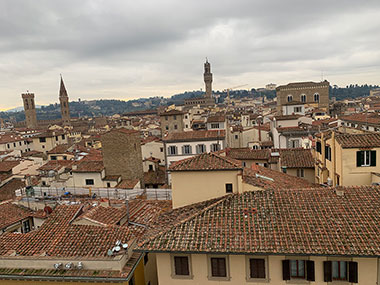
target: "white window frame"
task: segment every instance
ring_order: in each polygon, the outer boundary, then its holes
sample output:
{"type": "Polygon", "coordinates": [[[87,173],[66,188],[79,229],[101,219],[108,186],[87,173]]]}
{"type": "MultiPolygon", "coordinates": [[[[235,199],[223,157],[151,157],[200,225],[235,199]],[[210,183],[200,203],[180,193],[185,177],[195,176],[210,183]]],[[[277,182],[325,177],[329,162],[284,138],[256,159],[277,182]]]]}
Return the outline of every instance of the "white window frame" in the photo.
{"type": "Polygon", "coordinates": [[[187,155],[192,154],[192,146],[190,145],[183,145],[182,152],[182,154],[187,155]]]}

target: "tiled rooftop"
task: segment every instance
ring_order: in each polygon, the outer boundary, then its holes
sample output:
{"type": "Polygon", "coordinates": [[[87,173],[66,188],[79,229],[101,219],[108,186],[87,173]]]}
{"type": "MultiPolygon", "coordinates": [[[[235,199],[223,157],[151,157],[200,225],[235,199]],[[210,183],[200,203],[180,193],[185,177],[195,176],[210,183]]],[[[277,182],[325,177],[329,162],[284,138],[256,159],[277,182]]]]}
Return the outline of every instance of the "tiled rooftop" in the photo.
{"type": "Polygon", "coordinates": [[[314,168],[314,159],[312,153],[310,149],[299,148],[296,148],[292,149],[280,149],[281,166],[285,166],[288,168],[314,168]]]}
{"type": "Polygon", "coordinates": [[[225,136],[225,130],[202,130],[198,131],[176,132],[174,132],[170,133],[162,139],[167,142],[184,141],[188,141],[209,140],[224,140],[225,136]]]}
{"type": "Polygon", "coordinates": [[[103,161],[97,161],[85,160],[80,162],[77,165],[77,169],[73,168],[73,172],[100,172],[104,170],[104,168],[103,161]]]}
{"type": "Polygon", "coordinates": [[[241,162],[231,158],[225,157],[215,153],[204,153],[199,155],[178,161],[177,162],[173,162],[169,168],[170,171],[189,171],[210,170],[241,170],[242,168],[241,162]]]}
{"type": "Polygon", "coordinates": [[[0,161],[0,172],[8,172],[10,171],[15,167],[21,163],[18,161],[12,160],[14,161],[9,160],[7,161],[0,161]]]}
{"type": "Polygon", "coordinates": [[[4,203],[0,203],[0,230],[18,222],[21,222],[22,220],[27,218],[32,215],[32,211],[14,204],[10,202],[2,202],[4,203]]]}
{"type": "Polygon", "coordinates": [[[380,134],[378,133],[370,133],[368,134],[337,134],[336,137],[337,142],[344,148],[356,148],[375,147],[379,147],[380,145],[380,134]]]}
{"type": "MultiPolygon", "coordinates": [[[[182,217],[182,221],[176,223],[171,220],[167,220],[166,226],[160,225],[162,231],[142,245],[141,249],[145,251],[168,252],[240,253],[269,254],[360,256],[380,256],[380,219],[379,215],[380,205],[380,187],[368,187],[361,187],[341,188],[344,192],[343,196],[338,195],[333,188],[316,188],[296,190],[277,190],[248,192],[226,196],[212,205],[205,206],[187,217],[182,217]]],[[[192,205],[172,211],[186,212],[192,205]]]]}
{"type": "Polygon", "coordinates": [[[253,186],[259,187],[263,189],[283,189],[304,188],[308,188],[315,187],[315,185],[310,183],[306,180],[301,178],[292,176],[279,171],[272,170],[258,165],[253,165],[252,169],[246,168],[244,169],[243,178],[243,182],[244,182],[253,186]]]}

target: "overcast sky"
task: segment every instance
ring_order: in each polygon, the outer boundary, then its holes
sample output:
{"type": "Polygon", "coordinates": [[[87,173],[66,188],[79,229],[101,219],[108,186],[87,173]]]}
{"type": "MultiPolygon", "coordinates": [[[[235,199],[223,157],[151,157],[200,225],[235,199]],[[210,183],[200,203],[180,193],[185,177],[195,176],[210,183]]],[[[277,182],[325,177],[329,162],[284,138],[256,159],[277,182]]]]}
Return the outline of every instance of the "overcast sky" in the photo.
{"type": "Polygon", "coordinates": [[[58,102],[59,74],[62,73],[71,100],[85,99],[128,99],[155,96],[168,96],[185,91],[204,89],[203,76],[203,63],[208,56],[214,77],[213,90],[220,90],[239,85],[248,84],[244,88],[258,88],[270,83],[283,84],[296,81],[320,81],[322,77],[339,86],[355,83],[380,84],[380,0],[367,1],[349,0],[339,1],[271,0],[220,0],[146,0],[142,1],[130,0],[79,0],[0,0],[0,110],[22,105],[21,94],[27,90],[36,94],[36,104],[47,104],[58,102]]]}

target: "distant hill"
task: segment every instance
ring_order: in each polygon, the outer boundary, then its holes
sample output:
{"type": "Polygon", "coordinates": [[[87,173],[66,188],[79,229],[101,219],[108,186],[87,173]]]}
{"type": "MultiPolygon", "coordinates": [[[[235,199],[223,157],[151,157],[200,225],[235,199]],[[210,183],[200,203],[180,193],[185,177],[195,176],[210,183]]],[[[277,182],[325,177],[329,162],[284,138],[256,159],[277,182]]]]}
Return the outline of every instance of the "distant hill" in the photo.
{"type": "MultiPolygon", "coordinates": [[[[104,100],[74,101],[69,103],[70,109],[70,116],[75,117],[110,116],[116,114],[122,114],[128,112],[138,111],[142,110],[155,109],[160,106],[167,106],[173,104],[183,104],[185,99],[202,96],[204,92],[198,90],[196,91],[187,91],[183,93],[176,94],[168,98],[158,97],[142,98],[128,101],[103,99],[104,100]]],[[[379,88],[379,85],[356,85],[341,87],[335,86],[330,87],[330,98],[334,97],[338,100],[351,99],[368,96],[371,89],[379,88]]],[[[257,98],[265,96],[269,99],[276,97],[276,92],[272,90],[257,91],[255,88],[250,90],[234,90],[230,91],[230,98],[242,98],[246,97],[257,98]]],[[[56,103],[45,106],[37,106],[37,120],[52,120],[60,118],[60,105],[56,103]]],[[[23,107],[18,107],[4,112],[0,112],[0,118],[7,120],[18,121],[22,121],[26,119],[23,111],[23,107]]],[[[219,91],[214,91],[218,103],[223,103],[227,96],[225,92],[219,91]]]]}

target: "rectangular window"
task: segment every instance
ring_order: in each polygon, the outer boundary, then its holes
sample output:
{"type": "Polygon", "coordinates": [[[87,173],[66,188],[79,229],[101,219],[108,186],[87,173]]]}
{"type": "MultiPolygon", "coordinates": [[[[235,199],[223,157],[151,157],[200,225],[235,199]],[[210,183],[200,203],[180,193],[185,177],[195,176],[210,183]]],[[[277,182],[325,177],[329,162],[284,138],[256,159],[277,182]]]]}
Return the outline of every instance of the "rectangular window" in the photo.
{"type": "Polygon", "coordinates": [[[111,183],[109,182],[107,182],[107,188],[110,188],[111,187],[111,183]]]}
{"type": "Polygon", "coordinates": [[[332,279],[335,280],[342,280],[346,281],[347,279],[347,262],[345,261],[332,261],[332,279]]]}
{"type": "Polygon", "coordinates": [[[163,147],[160,147],[160,152],[163,152],[163,147]]]}
{"type": "Polygon", "coordinates": [[[178,119],[177,118],[176,115],[173,116],[174,120],[178,119]]]}
{"type": "Polygon", "coordinates": [[[86,185],[94,185],[94,179],[86,179],[85,181],[86,185]]]}
{"type": "Polygon", "coordinates": [[[294,107],[294,111],[295,113],[300,112],[302,112],[302,107],[294,107]]]}
{"type": "Polygon", "coordinates": [[[168,154],[171,155],[176,155],[177,153],[177,147],[175,146],[169,146],[168,149],[168,154]]]}
{"type": "Polygon", "coordinates": [[[226,189],[226,193],[233,193],[233,185],[230,183],[226,183],[225,185],[226,189]]]}
{"type": "Polygon", "coordinates": [[[282,167],[282,171],[283,173],[287,173],[287,168],[286,167],[282,167]]]}
{"type": "Polygon", "coordinates": [[[203,144],[199,144],[196,146],[196,150],[197,154],[200,154],[206,152],[206,146],[203,144]]]}
{"type": "Polygon", "coordinates": [[[58,136],[55,137],[56,141],[58,141],[58,136]]]}
{"type": "Polygon", "coordinates": [[[46,142],[46,138],[45,137],[41,137],[40,139],[39,137],[39,142],[41,143],[45,143],[46,142]]]}
{"type": "Polygon", "coordinates": [[[57,160],[57,156],[51,156],[51,160],[57,160]]]}
{"type": "Polygon", "coordinates": [[[153,165],[149,165],[149,171],[153,171],[153,165]]]}
{"type": "Polygon", "coordinates": [[[317,152],[321,154],[322,147],[321,142],[317,141],[316,144],[316,148],[317,152]]]}
{"type": "Polygon", "coordinates": [[[176,125],[174,125],[174,129],[177,130],[178,128],[178,126],[176,125]]]}
{"type": "Polygon", "coordinates": [[[144,256],[144,265],[146,265],[148,263],[149,257],[147,252],[144,256]]]}
{"type": "Polygon", "coordinates": [[[214,277],[227,277],[226,258],[220,258],[212,257],[211,259],[210,257],[211,269],[211,276],[214,277]]]}
{"type": "Polygon", "coordinates": [[[167,124],[165,127],[166,130],[169,130],[169,126],[167,124]]]}
{"type": "Polygon", "coordinates": [[[368,150],[364,151],[357,151],[357,165],[358,167],[365,166],[376,166],[376,151],[373,151],[368,150]]]}
{"type": "Polygon", "coordinates": [[[30,230],[30,224],[29,220],[25,220],[27,221],[23,221],[23,233],[28,233],[30,230]]]}
{"type": "Polygon", "coordinates": [[[331,147],[329,146],[325,146],[325,158],[329,160],[330,162],[331,160],[331,147]]]}
{"type": "Polygon", "coordinates": [[[290,148],[298,148],[299,146],[299,140],[291,140],[289,141],[290,145],[290,148]]]}
{"type": "Polygon", "coordinates": [[[238,135],[235,135],[235,139],[238,139],[238,135]]]}
{"type": "Polygon", "coordinates": [[[304,279],[305,277],[305,261],[303,260],[290,260],[290,274],[291,278],[295,278],[304,279]]]}
{"type": "Polygon", "coordinates": [[[185,154],[192,154],[192,149],[191,145],[184,145],[182,149],[182,153],[185,154]]]}
{"type": "Polygon", "coordinates": [[[14,147],[16,147],[16,143],[13,143],[14,147]]]}
{"type": "Polygon", "coordinates": [[[265,279],[266,277],[265,263],[265,259],[260,259],[253,258],[249,259],[249,264],[250,278],[257,279],[265,279]]]}
{"type": "Polygon", "coordinates": [[[174,256],[174,263],[175,275],[182,276],[188,276],[190,275],[189,264],[189,258],[186,256],[174,256]]]}
{"type": "Polygon", "coordinates": [[[213,152],[221,150],[220,149],[220,144],[212,144],[211,147],[211,149],[213,152]]]}
{"type": "Polygon", "coordinates": [[[297,177],[304,177],[304,169],[297,169],[297,177]]]}
{"type": "Polygon", "coordinates": [[[219,123],[211,123],[211,129],[218,129],[219,127],[219,123]]]}

